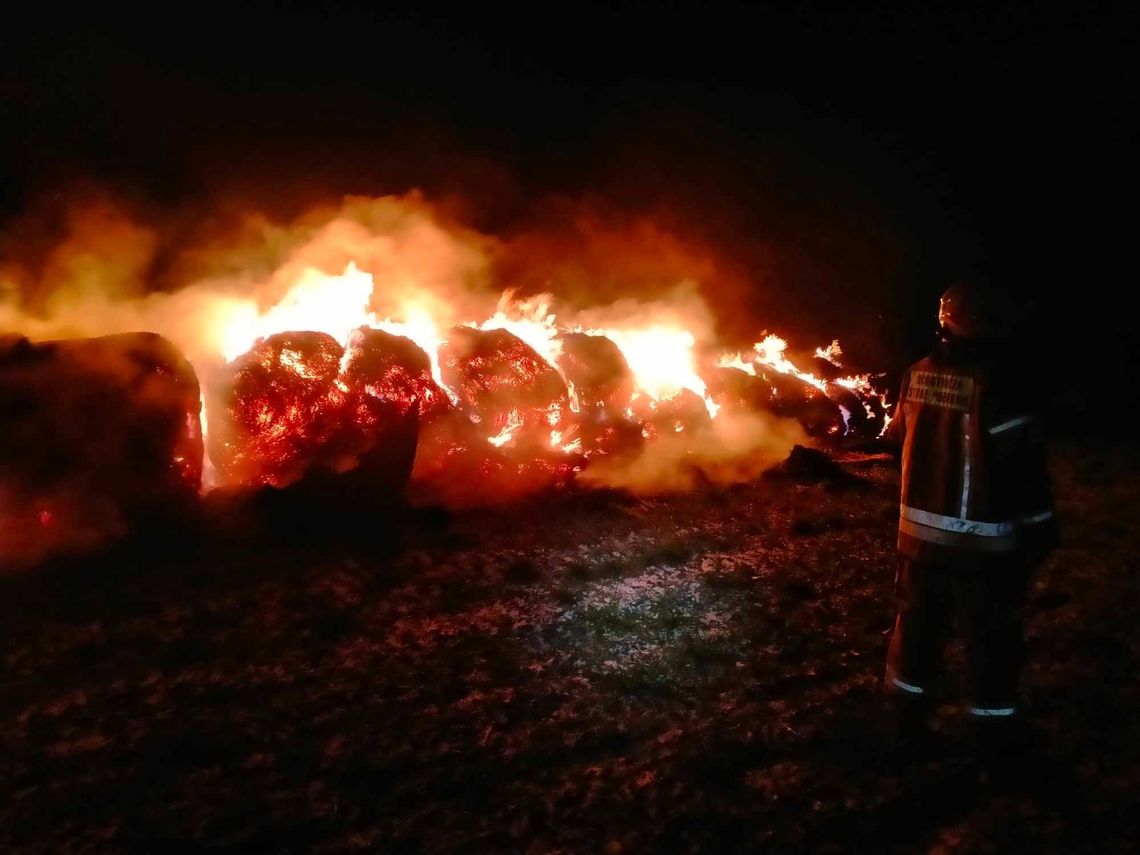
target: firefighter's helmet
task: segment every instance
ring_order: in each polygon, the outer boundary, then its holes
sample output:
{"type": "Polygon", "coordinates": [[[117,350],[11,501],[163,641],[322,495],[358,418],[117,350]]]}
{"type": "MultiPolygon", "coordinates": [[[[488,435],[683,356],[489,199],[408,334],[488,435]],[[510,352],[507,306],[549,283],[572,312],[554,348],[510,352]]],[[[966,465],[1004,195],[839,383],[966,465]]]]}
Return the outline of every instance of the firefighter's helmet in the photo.
{"type": "Polygon", "coordinates": [[[987,289],[972,281],[965,280],[953,283],[943,294],[940,301],[938,320],[944,335],[965,339],[994,339],[1006,337],[1012,333],[1015,322],[1015,313],[1012,302],[1006,295],[991,289],[987,289]]]}

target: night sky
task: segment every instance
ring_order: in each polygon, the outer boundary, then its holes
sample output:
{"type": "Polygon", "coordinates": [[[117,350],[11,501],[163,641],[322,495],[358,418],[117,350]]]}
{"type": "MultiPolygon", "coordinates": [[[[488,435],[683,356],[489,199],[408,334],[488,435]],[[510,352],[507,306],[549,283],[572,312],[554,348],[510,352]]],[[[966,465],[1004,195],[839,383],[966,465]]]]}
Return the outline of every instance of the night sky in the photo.
{"type": "Polygon", "coordinates": [[[10,20],[0,35],[0,215],[12,217],[38,195],[83,177],[174,209],[236,192],[286,216],[318,195],[385,193],[422,187],[430,194],[460,193],[472,200],[474,225],[502,234],[523,228],[543,199],[588,196],[615,210],[650,211],[718,246],[765,282],[740,310],[821,339],[835,333],[855,355],[895,370],[930,343],[936,297],[948,281],[977,266],[1037,306],[1033,334],[1045,367],[1057,368],[1061,337],[1089,353],[1080,363],[1104,366],[1103,376],[1090,378],[1083,367],[1066,367],[1053,404],[1061,415],[1099,410],[1101,395],[1132,400],[1127,379],[1136,364],[1132,321],[1121,309],[1134,287],[1135,97],[1130,85],[1139,31],[1122,4],[917,4],[907,12],[885,4],[790,4],[785,11],[740,5],[537,4],[508,12],[468,3],[464,11],[382,11],[347,2],[322,6],[299,3],[157,6],[143,15],[92,7],[76,16],[54,9],[10,20]]]}

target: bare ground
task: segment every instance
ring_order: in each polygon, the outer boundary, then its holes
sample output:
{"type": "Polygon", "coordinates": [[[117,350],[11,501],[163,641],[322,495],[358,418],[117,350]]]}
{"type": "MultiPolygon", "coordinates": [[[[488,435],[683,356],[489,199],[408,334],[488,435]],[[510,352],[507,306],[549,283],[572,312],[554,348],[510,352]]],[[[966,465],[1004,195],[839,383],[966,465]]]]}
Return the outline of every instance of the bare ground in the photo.
{"type": "Polygon", "coordinates": [[[1133,716],[1140,706],[1137,550],[1140,545],[1140,456],[1130,447],[1088,445],[1058,449],[1055,466],[1066,545],[1040,573],[1031,597],[1025,707],[1048,741],[1029,791],[1001,794],[979,787],[963,743],[962,720],[949,702],[938,716],[949,747],[928,757],[893,758],[877,691],[890,626],[897,473],[880,461],[849,461],[857,482],[772,480],[651,500],[601,493],[547,497],[520,507],[455,516],[417,511],[344,538],[298,525],[261,539],[182,538],[16,579],[0,579],[3,669],[0,678],[0,848],[9,852],[212,847],[284,851],[645,851],[807,850],[1132,851],[1140,839],[1139,740],[1133,716]]]}

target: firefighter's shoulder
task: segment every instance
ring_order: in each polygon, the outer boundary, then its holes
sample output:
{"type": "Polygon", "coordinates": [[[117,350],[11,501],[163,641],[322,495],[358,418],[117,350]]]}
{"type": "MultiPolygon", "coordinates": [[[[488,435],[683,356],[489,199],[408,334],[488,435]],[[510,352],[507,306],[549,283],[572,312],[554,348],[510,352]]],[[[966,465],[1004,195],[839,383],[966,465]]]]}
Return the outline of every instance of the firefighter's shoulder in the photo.
{"type": "Polygon", "coordinates": [[[926,355],[911,365],[907,373],[912,373],[916,371],[928,371],[934,369],[936,366],[936,361],[932,355],[926,355]]]}
{"type": "Polygon", "coordinates": [[[903,384],[907,385],[912,382],[915,376],[924,373],[929,374],[936,369],[936,364],[934,359],[929,354],[910,365],[903,374],[903,384]]]}

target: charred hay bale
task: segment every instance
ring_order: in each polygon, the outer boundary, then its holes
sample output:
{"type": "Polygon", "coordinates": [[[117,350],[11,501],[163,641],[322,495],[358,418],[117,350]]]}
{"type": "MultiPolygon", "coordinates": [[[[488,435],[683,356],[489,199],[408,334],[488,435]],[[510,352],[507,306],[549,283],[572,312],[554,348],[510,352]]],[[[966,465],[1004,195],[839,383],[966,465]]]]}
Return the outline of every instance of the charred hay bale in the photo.
{"type": "Polygon", "coordinates": [[[343,349],[331,335],[313,332],[286,332],[267,337],[229,365],[229,378],[211,399],[208,410],[210,416],[209,451],[221,484],[285,486],[302,476],[319,461],[347,418],[348,392],[336,384],[343,349]]]}
{"type": "Polygon", "coordinates": [[[410,409],[413,401],[418,402],[418,413],[422,421],[429,421],[449,409],[451,404],[446,392],[435,382],[429,357],[419,346],[409,339],[380,330],[362,327],[353,332],[349,339],[341,377],[351,387],[361,389],[370,396],[396,405],[402,415],[410,409]]]}
{"type": "Polygon", "coordinates": [[[750,374],[740,369],[725,367],[706,369],[703,376],[706,381],[710,395],[716,404],[729,410],[744,411],[776,411],[776,388],[763,377],[750,374]]]}
{"type": "Polygon", "coordinates": [[[373,493],[399,495],[405,485],[415,451],[414,437],[418,429],[418,412],[409,420],[410,402],[395,385],[392,397],[379,397],[362,382],[365,369],[384,361],[365,359],[358,375],[341,375],[343,349],[330,335],[314,332],[285,332],[268,337],[231,364],[229,380],[211,394],[210,451],[221,484],[240,487],[263,486],[283,488],[304,478],[355,473],[341,485],[368,486],[373,493]]]}
{"type": "Polygon", "coordinates": [[[772,385],[776,392],[772,409],[776,414],[797,419],[809,435],[816,437],[841,437],[846,429],[844,418],[838,406],[818,387],[793,375],[778,372],[773,369],[761,368],[758,372],[758,376],[772,385]]]}
{"type": "Polygon", "coordinates": [[[864,479],[850,473],[823,451],[796,444],[784,461],[765,472],[764,477],[770,480],[784,480],[804,484],[822,484],[831,488],[860,488],[868,486],[864,479]]]}
{"type": "Polygon", "coordinates": [[[0,516],[5,530],[0,538],[0,552],[38,558],[49,553],[127,533],[150,520],[184,515],[195,507],[201,484],[203,453],[198,380],[190,364],[168,340],[147,332],[36,343],[7,336],[0,348],[0,516]]]}
{"type": "Polygon", "coordinates": [[[0,353],[0,450],[4,474],[48,487],[80,475],[102,489],[116,489],[144,504],[164,496],[197,495],[201,481],[202,447],[198,380],[191,365],[168,340],[150,332],[33,343],[23,339],[0,353]]]}
{"type": "Polygon", "coordinates": [[[830,400],[839,408],[846,422],[843,436],[853,439],[868,439],[876,437],[882,429],[882,418],[863,398],[853,391],[837,384],[828,384],[828,394],[830,400]]]}

